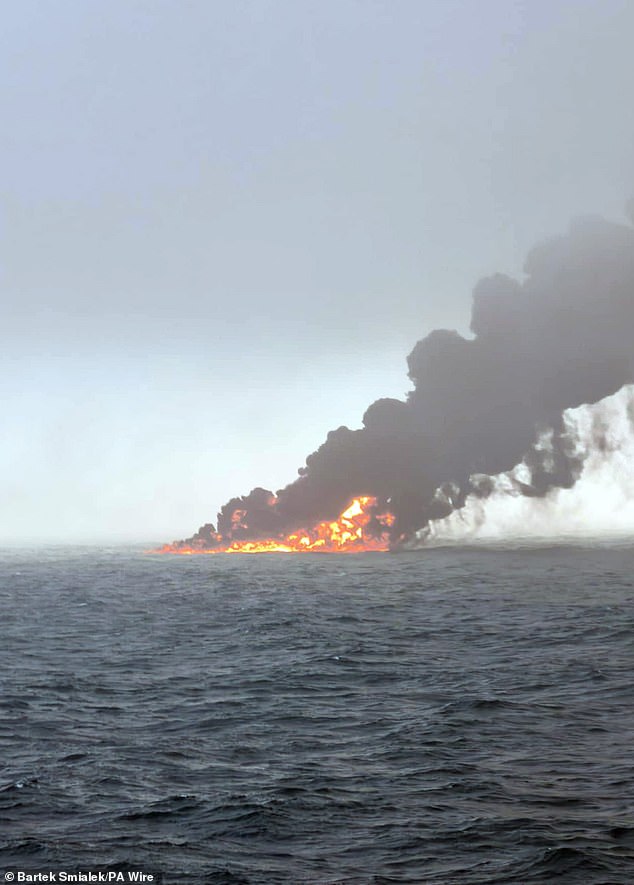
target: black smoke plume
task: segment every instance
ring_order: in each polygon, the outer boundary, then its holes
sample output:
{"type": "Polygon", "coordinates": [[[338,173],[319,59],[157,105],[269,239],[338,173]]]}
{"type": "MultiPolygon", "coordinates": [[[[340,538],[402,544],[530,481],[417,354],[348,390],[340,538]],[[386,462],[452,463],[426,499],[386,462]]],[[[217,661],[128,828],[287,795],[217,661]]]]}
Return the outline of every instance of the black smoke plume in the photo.
{"type": "MultiPolygon", "coordinates": [[[[552,486],[569,487],[575,482],[580,466],[567,443],[562,421],[563,410],[598,401],[634,380],[634,228],[592,217],[574,221],[567,235],[545,241],[529,252],[523,283],[501,274],[482,279],[474,289],[470,339],[451,330],[436,330],[417,343],[408,358],[409,376],[415,386],[404,401],[380,398],[366,410],[361,430],[351,430],[344,426],[330,432],[319,449],[308,457],[296,480],[275,495],[261,488],[227,502],[218,515],[217,530],[223,541],[270,537],[337,517],[353,496],[373,495],[396,516],[392,537],[396,546],[433,519],[446,516],[472,493],[486,495],[491,488],[484,476],[509,471],[526,457],[532,479],[521,488],[525,494],[544,495],[552,486]],[[534,445],[539,434],[550,429],[552,443],[546,459],[534,445]]],[[[212,547],[220,543],[210,523],[185,543],[200,547],[212,547]]],[[[634,200],[627,210],[634,220],[634,200]]]]}

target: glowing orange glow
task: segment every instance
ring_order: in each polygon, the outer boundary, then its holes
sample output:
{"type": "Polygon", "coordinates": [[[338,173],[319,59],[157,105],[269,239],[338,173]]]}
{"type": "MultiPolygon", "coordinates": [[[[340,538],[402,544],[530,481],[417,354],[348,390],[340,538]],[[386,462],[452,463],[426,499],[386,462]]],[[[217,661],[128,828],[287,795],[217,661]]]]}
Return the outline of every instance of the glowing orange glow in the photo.
{"type": "Polygon", "coordinates": [[[231,516],[231,520],[232,528],[246,528],[245,524],[243,523],[243,519],[247,516],[247,511],[242,509],[236,509],[231,516]]]}
{"type": "MultiPolygon", "coordinates": [[[[376,498],[368,496],[355,498],[335,521],[320,522],[311,528],[298,530],[285,536],[252,540],[228,540],[225,544],[220,534],[214,537],[217,547],[190,546],[182,542],[165,545],[156,552],[186,555],[220,553],[238,554],[271,553],[346,553],[376,551],[386,551],[390,549],[390,529],[396,518],[388,511],[379,512],[376,498]]],[[[231,517],[232,527],[247,528],[244,521],[248,515],[245,510],[235,510],[231,517]]]]}

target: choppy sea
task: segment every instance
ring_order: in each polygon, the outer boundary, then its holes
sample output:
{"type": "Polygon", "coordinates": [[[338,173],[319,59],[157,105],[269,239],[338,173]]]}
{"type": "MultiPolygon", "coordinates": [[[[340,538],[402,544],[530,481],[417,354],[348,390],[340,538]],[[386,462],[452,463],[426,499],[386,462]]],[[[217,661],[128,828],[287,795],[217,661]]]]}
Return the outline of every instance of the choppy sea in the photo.
{"type": "Polygon", "coordinates": [[[402,554],[151,557],[136,549],[63,548],[0,553],[0,869],[146,868],[161,872],[165,883],[259,883],[469,885],[553,883],[572,885],[632,885],[634,877],[634,546],[580,544],[555,546],[431,549],[402,554]]]}

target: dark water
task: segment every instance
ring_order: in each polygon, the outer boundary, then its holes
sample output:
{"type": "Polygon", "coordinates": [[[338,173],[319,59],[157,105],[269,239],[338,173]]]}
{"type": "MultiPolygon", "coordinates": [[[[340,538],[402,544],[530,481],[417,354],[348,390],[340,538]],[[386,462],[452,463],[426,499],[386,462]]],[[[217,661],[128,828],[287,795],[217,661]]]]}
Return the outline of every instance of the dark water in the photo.
{"type": "Polygon", "coordinates": [[[5,552],[0,558],[2,694],[0,737],[0,869],[143,865],[163,872],[165,883],[435,883],[576,883],[634,883],[634,548],[567,548],[514,550],[438,550],[398,556],[376,554],[357,557],[150,557],[124,550],[5,552]]]}

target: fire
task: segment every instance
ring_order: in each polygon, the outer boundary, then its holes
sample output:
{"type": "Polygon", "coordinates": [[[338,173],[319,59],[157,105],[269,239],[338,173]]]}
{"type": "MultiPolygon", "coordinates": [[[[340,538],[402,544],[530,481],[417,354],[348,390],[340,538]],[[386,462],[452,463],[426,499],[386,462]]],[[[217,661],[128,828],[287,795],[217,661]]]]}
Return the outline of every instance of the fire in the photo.
{"type": "Polygon", "coordinates": [[[243,509],[236,509],[233,513],[231,517],[232,528],[247,528],[243,521],[247,514],[247,511],[243,509]]]}
{"type": "MultiPolygon", "coordinates": [[[[368,495],[355,498],[335,521],[323,521],[308,529],[301,529],[282,537],[252,540],[224,540],[220,535],[216,535],[218,546],[211,547],[193,546],[180,542],[162,547],[158,552],[185,555],[208,553],[252,554],[257,553],[305,553],[309,552],[332,553],[346,553],[376,551],[386,551],[390,549],[390,529],[396,518],[388,511],[379,511],[377,499],[368,495]]],[[[246,511],[236,509],[232,518],[232,526],[245,528],[246,511]]]]}

